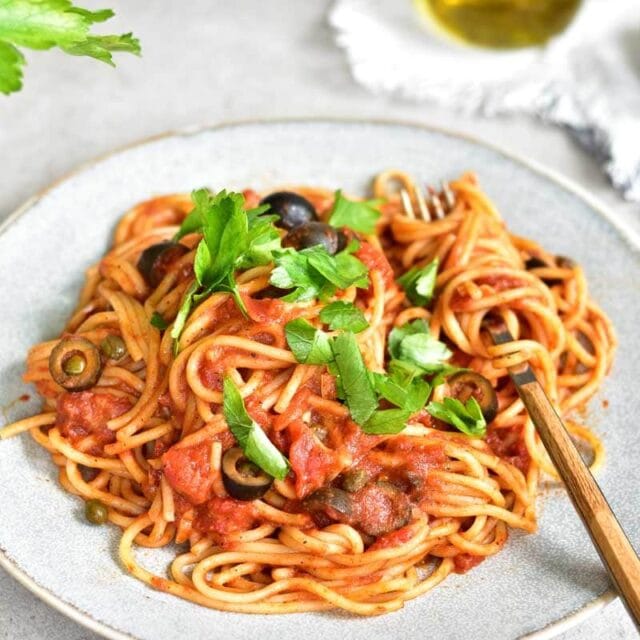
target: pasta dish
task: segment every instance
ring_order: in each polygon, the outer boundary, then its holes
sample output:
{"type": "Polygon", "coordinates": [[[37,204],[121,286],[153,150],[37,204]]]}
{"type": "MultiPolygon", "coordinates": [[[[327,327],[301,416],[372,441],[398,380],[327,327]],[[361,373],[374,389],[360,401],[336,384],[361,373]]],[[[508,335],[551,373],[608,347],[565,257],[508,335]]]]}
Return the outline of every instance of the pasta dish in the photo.
{"type": "Polygon", "coordinates": [[[1,439],[26,432],[51,454],[63,489],[84,499],[86,519],[92,524],[112,523],[123,530],[118,552],[125,570],[152,587],[211,608],[245,613],[286,613],[337,608],[361,615],[385,614],[435,587],[453,572],[464,573],[504,547],[510,530],[536,531],[536,492],[542,474],[556,475],[506,369],[527,360],[567,426],[592,451],[592,468],[602,464],[603,452],[599,439],[576,419],[610,370],[616,341],[611,323],[589,296],[582,268],[569,258],[552,255],[534,241],[512,234],[471,173],[449,183],[453,206],[427,220],[408,215],[407,199],[417,208],[417,184],[405,173],[387,170],[374,178],[372,200],[354,200],[339,192],[305,186],[269,193],[197,190],[190,194],[158,197],[135,206],[118,222],[112,248],[88,273],[78,304],[59,337],[31,348],[23,380],[34,384],[43,399],[43,412],[0,429],[1,439]],[[165,575],[157,575],[138,561],[135,548],[171,546],[176,553],[165,575]],[[492,317],[501,317],[515,341],[496,347],[483,326],[492,317]]]}

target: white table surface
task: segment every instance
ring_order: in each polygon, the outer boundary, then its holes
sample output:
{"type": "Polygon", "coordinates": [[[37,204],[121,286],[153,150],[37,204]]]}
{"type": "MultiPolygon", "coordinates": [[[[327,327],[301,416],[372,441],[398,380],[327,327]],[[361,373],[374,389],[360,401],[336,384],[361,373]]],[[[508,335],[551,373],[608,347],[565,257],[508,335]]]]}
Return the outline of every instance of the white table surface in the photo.
{"type": "MultiPolygon", "coordinates": [[[[465,132],[546,164],[590,190],[640,233],[640,206],[623,202],[608,184],[595,163],[562,132],[524,118],[491,119],[463,116],[429,105],[416,105],[369,95],[352,81],[343,54],[335,47],[325,19],[330,1],[274,0],[267,2],[236,0],[143,1],[139,0],[86,0],[79,4],[93,8],[112,6],[118,15],[107,28],[122,31],[133,30],[143,43],[143,58],[119,55],[117,70],[87,59],[72,58],[56,53],[28,52],[24,90],[8,98],[0,97],[0,152],[3,160],[0,175],[0,221],[32,194],[89,159],[136,140],[171,129],[243,119],[309,117],[385,118],[431,124],[465,132]]],[[[92,639],[98,636],[53,611],[0,569],[0,639],[28,639],[69,640],[92,639]]],[[[594,640],[637,637],[634,628],[620,603],[616,602],[561,637],[565,640],[594,640]]]]}

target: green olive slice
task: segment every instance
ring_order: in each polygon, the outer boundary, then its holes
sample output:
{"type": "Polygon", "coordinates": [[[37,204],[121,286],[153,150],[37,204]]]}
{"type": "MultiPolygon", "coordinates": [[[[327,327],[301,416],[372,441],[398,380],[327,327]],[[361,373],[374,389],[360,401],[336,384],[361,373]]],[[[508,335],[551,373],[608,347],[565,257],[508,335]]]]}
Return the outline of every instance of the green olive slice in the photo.
{"type": "Polygon", "coordinates": [[[49,358],[49,370],[55,382],[67,390],[73,392],[86,390],[94,386],[100,377],[103,366],[99,349],[91,342],[85,338],[77,336],[69,336],[61,340],[53,349],[49,358]]]}

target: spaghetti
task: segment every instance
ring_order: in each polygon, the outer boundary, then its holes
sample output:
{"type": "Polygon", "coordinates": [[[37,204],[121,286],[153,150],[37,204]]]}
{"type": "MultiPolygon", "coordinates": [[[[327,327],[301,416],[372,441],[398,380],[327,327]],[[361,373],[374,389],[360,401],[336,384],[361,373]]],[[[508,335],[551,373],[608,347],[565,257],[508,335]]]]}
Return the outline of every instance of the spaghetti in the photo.
{"type": "MultiPolygon", "coordinates": [[[[113,249],[87,272],[87,282],[62,336],[71,351],[51,356],[61,340],[40,343],[30,350],[24,380],[35,384],[44,399],[44,412],[1,429],[4,438],[26,431],[51,454],[64,489],[104,508],[107,519],[123,529],[119,554],[125,569],[152,587],[215,609],[251,613],[283,613],[340,608],[362,616],[389,612],[438,585],[453,571],[463,572],[504,547],[510,527],[532,532],[536,529],[535,499],[541,472],[556,475],[505,368],[527,360],[573,435],[591,445],[594,468],[602,464],[602,446],[593,432],[569,419],[597,390],[611,365],[616,340],[609,320],[588,296],[583,270],[568,259],[557,259],[531,240],[511,235],[471,173],[450,184],[457,202],[447,217],[429,222],[405,216],[394,182],[415,195],[415,184],[405,173],[387,172],[376,177],[373,190],[381,213],[372,235],[344,230],[353,257],[365,265],[369,280],[292,302],[273,286],[273,263],[235,270],[233,288],[211,290],[193,303],[178,339],[174,330],[188,296],[197,296],[193,274],[202,235],[188,230],[170,254],[150,249],[174,237],[193,205],[188,196],[165,196],[137,205],[118,222],[113,249]],[[384,381],[389,365],[389,332],[405,327],[427,327],[427,342],[451,353],[439,381],[428,374],[416,389],[429,389],[431,404],[413,411],[396,433],[362,427],[349,398],[344,371],[337,365],[300,362],[286,330],[291,321],[303,319],[329,341],[336,333],[321,314],[328,304],[337,300],[366,321],[354,337],[369,375],[384,381]],[[258,425],[290,467],[286,476],[276,480],[253,465],[244,495],[230,496],[237,488],[230,479],[226,455],[241,442],[226,413],[227,383],[239,390],[251,422],[258,425]],[[481,435],[462,433],[427,409],[453,394],[453,371],[468,370],[489,383],[498,405],[476,419],[476,426],[488,423],[481,435]],[[168,578],[155,575],[136,561],[135,546],[160,547],[188,543],[170,565],[168,578]],[[397,280],[401,273],[437,266],[431,301],[416,305],[397,280]],[[508,345],[493,346],[482,328],[485,316],[499,313],[516,340],[508,345]],[[99,376],[86,369],[101,349],[99,376]],[[74,388],[63,388],[69,380],[82,381],[74,388]]],[[[318,189],[296,189],[325,221],[334,206],[334,194],[318,189]]],[[[258,205],[258,194],[244,191],[245,207],[258,205]]],[[[383,393],[382,409],[391,407],[383,393]]]]}

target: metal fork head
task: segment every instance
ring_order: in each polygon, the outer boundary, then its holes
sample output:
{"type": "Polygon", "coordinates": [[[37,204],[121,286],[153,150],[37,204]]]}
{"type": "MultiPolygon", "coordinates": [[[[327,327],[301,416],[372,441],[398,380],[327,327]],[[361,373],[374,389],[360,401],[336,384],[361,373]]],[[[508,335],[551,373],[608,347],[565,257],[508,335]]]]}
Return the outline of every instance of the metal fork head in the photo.
{"type": "Polygon", "coordinates": [[[442,181],[440,194],[433,187],[428,186],[424,195],[416,188],[414,192],[414,197],[417,205],[418,211],[416,212],[412,203],[410,193],[405,189],[401,189],[400,195],[405,213],[409,218],[430,221],[444,218],[455,207],[455,194],[448,183],[442,181]]]}

